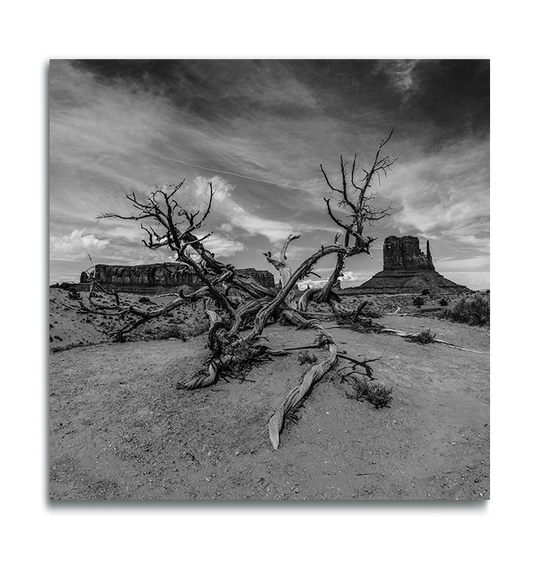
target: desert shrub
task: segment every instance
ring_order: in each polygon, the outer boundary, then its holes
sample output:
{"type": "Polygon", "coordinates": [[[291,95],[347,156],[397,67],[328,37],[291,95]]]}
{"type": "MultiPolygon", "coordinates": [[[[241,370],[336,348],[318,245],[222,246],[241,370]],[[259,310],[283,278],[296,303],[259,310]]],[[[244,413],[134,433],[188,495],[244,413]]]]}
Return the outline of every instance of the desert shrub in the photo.
{"type": "Polygon", "coordinates": [[[425,302],[423,298],[419,296],[418,296],[413,299],[412,304],[420,308],[424,303],[425,302]]]}
{"type": "Polygon", "coordinates": [[[444,310],[443,317],[455,322],[466,323],[471,325],[482,326],[490,323],[490,297],[481,293],[476,293],[472,296],[464,295],[452,306],[444,310]]]}
{"type": "Polygon", "coordinates": [[[415,342],[423,345],[433,343],[436,335],[432,334],[430,330],[429,329],[419,333],[415,336],[413,336],[407,339],[411,342],[415,342]]]}
{"type": "Polygon", "coordinates": [[[157,331],[152,333],[152,338],[155,340],[166,340],[170,338],[174,338],[178,339],[182,341],[186,341],[186,331],[178,326],[173,325],[169,325],[170,327],[157,332],[157,331]]]}
{"type": "Polygon", "coordinates": [[[148,304],[149,304],[153,302],[147,297],[143,296],[139,298],[139,303],[148,304]]]}
{"type": "Polygon", "coordinates": [[[443,298],[439,301],[439,305],[442,306],[448,306],[448,304],[449,304],[447,299],[443,298]]]}
{"type": "Polygon", "coordinates": [[[381,325],[373,323],[371,318],[363,317],[361,313],[355,321],[353,315],[349,314],[340,314],[336,316],[336,323],[340,326],[344,326],[352,330],[359,332],[380,332],[383,328],[381,325]]]}
{"type": "Polygon", "coordinates": [[[422,296],[429,296],[430,294],[430,290],[426,288],[422,290],[421,293],[422,296]]]}
{"type": "Polygon", "coordinates": [[[316,355],[310,353],[306,350],[307,351],[301,352],[298,355],[298,360],[300,364],[314,364],[316,363],[318,359],[317,359],[316,355]]]}
{"type": "Polygon", "coordinates": [[[351,377],[347,380],[352,389],[352,392],[347,392],[346,397],[360,401],[366,401],[372,404],[378,409],[388,407],[392,399],[392,389],[379,382],[353,377],[351,377]]]}
{"type": "Polygon", "coordinates": [[[81,299],[81,296],[76,289],[73,288],[68,291],[68,296],[70,299],[77,300],[81,299]]]}
{"type": "Polygon", "coordinates": [[[358,321],[358,320],[353,321],[355,320],[354,319],[352,314],[339,314],[335,316],[336,320],[336,323],[340,326],[347,326],[351,328],[355,327],[358,321]]]}
{"type": "Polygon", "coordinates": [[[380,318],[383,316],[383,312],[379,309],[379,307],[373,303],[370,303],[365,306],[362,310],[360,314],[360,316],[366,317],[369,318],[380,318]]]}

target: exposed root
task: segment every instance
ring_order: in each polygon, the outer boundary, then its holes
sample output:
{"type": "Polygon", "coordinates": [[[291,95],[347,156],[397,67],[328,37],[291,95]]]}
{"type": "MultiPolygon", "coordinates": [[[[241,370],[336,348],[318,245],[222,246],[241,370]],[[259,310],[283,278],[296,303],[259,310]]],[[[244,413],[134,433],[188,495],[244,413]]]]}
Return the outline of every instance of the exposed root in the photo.
{"type": "MultiPolygon", "coordinates": [[[[211,310],[206,310],[211,324],[208,335],[208,343],[211,353],[206,369],[188,382],[177,381],[177,388],[190,390],[207,387],[217,383],[220,377],[224,375],[233,378],[244,380],[247,373],[258,363],[270,359],[270,355],[275,353],[266,346],[253,341],[248,341],[239,339],[235,340],[225,321],[215,312],[211,310]]],[[[265,338],[261,336],[256,338],[265,338]]]]}
{"type": "Polygon", "coordinates": [[[207,367],[207,373],[200,374],[188,382],[177,382],[176,386],[179,389],[191,390],[210,386],[214,384],[218,381],[221,371],[229,364],[231,357],[225,356],[223,357],[211,359],[207,367]]]}
{"type": "Polygon", "coordinates": [[[333,339],[329,334],[325,332],[321,323],[315,320],[312,327],[318,331],[322,344],[328,348],[329,354],[327,359],[313,366],[306,374],[300,384],[291,390],[282,403],[270,419],[268,425],[270,439],[274,449],[279,449],[280,437],[287,416],[294,416],[297,409],[301,407],[305,399],[310,393],[313,387],[337,362],[337,347],[333,339]]]}

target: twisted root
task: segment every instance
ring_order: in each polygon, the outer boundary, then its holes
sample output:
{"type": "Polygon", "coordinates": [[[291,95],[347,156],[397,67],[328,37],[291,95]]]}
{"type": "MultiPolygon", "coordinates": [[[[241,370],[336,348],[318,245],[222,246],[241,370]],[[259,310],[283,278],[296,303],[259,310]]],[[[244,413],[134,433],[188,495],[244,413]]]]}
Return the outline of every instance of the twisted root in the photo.
{"type": "Polygon", "coordinates": [[[269,436],[274,449],[278,449],[280,442],[280,435],[287,417],[299,407],[310,393],[313,387],[337,362],[337,347],[333,339],[324,329],[323,325],[318,320],[314,320],[307,321],[310,327],[315,328],[319,333],[320,340],[323,344],[328,346],[329,355],[327,359],[311,368],[304,377],[301,383],[290,391],[281,405],[271,417],[268,424],[269,436]]]}

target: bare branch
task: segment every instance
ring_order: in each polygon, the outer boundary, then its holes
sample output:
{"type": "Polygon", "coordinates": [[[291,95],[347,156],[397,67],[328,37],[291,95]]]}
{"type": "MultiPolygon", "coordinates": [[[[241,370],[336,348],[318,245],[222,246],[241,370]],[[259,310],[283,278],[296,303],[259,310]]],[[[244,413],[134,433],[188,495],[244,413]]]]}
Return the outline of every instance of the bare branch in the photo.
{"type": "Polygon", "coordinates": [[[178,304],[204,297],[215,306],[206,311],[210,321],[208,340],[210,355],[206,368],[189,381],[179,382],[178,387],[187,389],[202,388],[216,383],[221,377],[234,378],[238,367],[249,369],[252,362],[262,355],[270,359],[281,352],[272,350],[259,342],[268,323],[282,318],[298,328],[313,328],[319,333],[314,346],[328,351],[328,357],[311,368],[298,386],[291,391],[269,421],[269,433],[274,448],[279,447],[279,435],[286,419],[294,414],[316,383],[334,367],[339,357],[348,360],[353,371],[363,369],[367,376],[372,377],[371,360],[360,360],[338,353],[336,343],[318,319],[338,317],[341,312],[357,320],[365,302],[355,310],[343,304],[339,295],[332,291],[343,271],[346,259],[360,253],[369,253],[374,238],[364,236],[365,226],[379,221],[389,214],[390,206],[380,210],[373,205],[375,194],[369,192],[373,181],[385,175],[397,158],[381,157],[382,150],[392,136],[393,129],[387,138],[381,140],[370,168],[362,170],[363,176],[357,181],[357,153],[351,163],[340,156],[340,186],[336,187],[321,164],[319,169],[331,194],[324,198],[328,215],[338,229],[332,244],[325,244],[301,263],[294,272],[288,264],[288,248],[300,235],[288,235],[277,257],[269,251],[263,255],[281,274],[281,289],[264,287],[252,278],[239,273],[233,266],[222,263],[203,245],[211,233],[201,234],[197,231],[203,226],[213,207],[214,187],[210,181],[206,202],[198,209],[180,205],[178,195],[185,182],[174,185],[156,185],[150,193],[139,198],[134,192],[126,196],[134,212],[128,216],[105,212],[98,217],[138,221],[146,235],[143,244],[150,249],[165,247],[174,252],[178,261],[193,272],[203,284],[195,293],[188,295],[181,290],[177,299],[162,309],[148,311],[132,306],[124,308],[119,304],[111,312],[119,312],[136,318],[115,334],[120,337],[178,304]],[[294,301],[296,284],[305,277],[318,275],[313,270],[317,262],[328,255],[336,256],[336,267],[323,288],[309,289],[301,296],[298,305],[294,301]],[[306,312],[310,300],[318,301],[322,295],[334,313],[306,312]],[[243,330],[253,325],[244,335],[243,330]]]}
{"type": "Polygon", "coordinates": [[[342,190],[340,190],[332,186],[325,171],[324,170],[322,164],[320,164],[320,168],[319,171],[321,171],[325,179],[327,184],[330,188],[332,190],[342,194],[342,190]]]}

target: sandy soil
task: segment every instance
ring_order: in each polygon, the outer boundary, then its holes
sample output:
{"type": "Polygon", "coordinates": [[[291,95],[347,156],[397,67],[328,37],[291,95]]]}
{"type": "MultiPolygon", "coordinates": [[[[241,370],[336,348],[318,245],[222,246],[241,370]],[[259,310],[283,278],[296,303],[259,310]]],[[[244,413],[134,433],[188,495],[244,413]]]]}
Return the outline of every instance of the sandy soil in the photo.
{"type": "MultiPolygon", "coordinates": [[[[283,431],[279,451],[272,450],[266,428],[268,418],[307,369],[297,360],[297,353],[268,362],[250,372],[246,381],[222,382],[213,387],[190,392],[176,389],[176,381],[193,376],[207,355],[204,336],[182,340],[140,340],[119,344],[92,344],[106,340],[99,328],[68,315],[62,304],[70,304],[63,292],[52,294],[51,323],[64,334],[62,342],[68,345],[82,336],[88,345],[50,354],[50,499],[116,499],[229,500],[406,499],[489,499],[489,355],[464,352],[437,344],[421,346],[393,336],[357,333],[340,327],[332,330],[340,348],[355,356],[381,359],[375,363],[375,378],[393,388],[391,407],[380,410],[347,397],[348,387],[331,374],[318,384],[304,405],[299,422],[283,431]]],[[[430,318],[388,315],[376,320],[387,326],[411,332],[429,328],[444,340],[489,353],[489,330],[430,318]]],[[[265,330],[272,347],[294,346],[313,342],[314,333],[276,325],[265,330]]]]}

